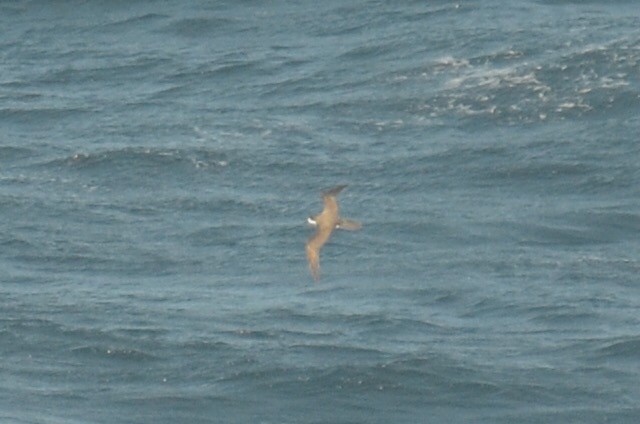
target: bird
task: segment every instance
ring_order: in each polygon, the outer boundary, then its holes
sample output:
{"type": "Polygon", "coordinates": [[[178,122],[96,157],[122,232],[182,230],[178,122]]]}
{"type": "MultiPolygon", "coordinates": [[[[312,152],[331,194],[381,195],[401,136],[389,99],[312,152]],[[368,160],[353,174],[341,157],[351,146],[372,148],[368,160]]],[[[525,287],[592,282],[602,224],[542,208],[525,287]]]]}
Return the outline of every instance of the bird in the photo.
{"type": "Polygon", "coordinates": [[[310,216],[306,221],[311,225],[316,227],[316,232],[308,240],[306,244],[306,254],[308,261],[311,274],[316,283],[320,278],[320,251],[323,246],[329,239],[334,229],[342,229],[352,231],[358,230],[362,228],[362,224],[357,221],[341,218],[339,214],[339,209],[336,197],[347,185],[339,185],[322,192],[322,196],[324,207],[321,213],[314,216],[310,216]]]}

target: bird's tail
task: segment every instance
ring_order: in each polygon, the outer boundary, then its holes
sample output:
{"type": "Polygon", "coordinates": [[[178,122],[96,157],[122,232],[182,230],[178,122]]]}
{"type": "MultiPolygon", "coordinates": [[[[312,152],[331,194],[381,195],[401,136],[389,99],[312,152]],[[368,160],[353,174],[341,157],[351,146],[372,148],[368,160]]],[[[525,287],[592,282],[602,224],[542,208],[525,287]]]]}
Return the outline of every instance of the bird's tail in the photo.
{"type": "Polygon", "coordinates": [[[360,222],[353,220],[341,218],[338,222],[336,226],[337,229],[341,229],[350,231],[354,231],[358,230],[362,228],[362,224],[360,222]]]}

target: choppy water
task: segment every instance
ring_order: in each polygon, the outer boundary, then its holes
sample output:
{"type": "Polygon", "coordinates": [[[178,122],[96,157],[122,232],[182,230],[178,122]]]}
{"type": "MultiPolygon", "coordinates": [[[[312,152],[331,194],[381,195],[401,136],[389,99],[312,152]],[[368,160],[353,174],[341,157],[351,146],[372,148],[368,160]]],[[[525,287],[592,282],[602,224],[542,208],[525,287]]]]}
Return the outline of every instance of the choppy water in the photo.
{"type": "Polygon", "coordinates": [[[633,423],[640,421],[640,144],[640,11],[631,1],[295,2],[267,2],[2,2],[0,15],[0,421],[10,423],[102,423],[249,422],[280,423],[500,422],[633,423]],[[306,217],[320,210],[319,190],[340,183],[350,184],[340,198],[344,215],[364,222],[361,232],[336,234],[322,252],[322,281],[314,285],[305,264],[306,217]]]}

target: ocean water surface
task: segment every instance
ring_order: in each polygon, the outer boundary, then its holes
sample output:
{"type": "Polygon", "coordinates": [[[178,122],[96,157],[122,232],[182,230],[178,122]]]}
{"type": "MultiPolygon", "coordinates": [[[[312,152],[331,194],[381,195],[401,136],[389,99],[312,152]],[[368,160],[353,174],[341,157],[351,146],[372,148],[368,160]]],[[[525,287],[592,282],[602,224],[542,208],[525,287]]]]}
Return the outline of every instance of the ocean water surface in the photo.
{"type": "Polygon", "coordinates": [[[640,30],[640,12],[632,1],[435,1],[107,2],[77,1],[57,3],[24,0],[0,3],[0,421],[8,423],[327,423],[454,422],[495,423],[635,423],[640,421],[640,30]],[[336,232],[322,252],[322,279],[314,284],[307,268],[303,245],[312,232],[305,218],[321,210],[320,190],[339,184],[349,185],[339,197],[342,215],[364,222],[360,232],[336,232]]]}

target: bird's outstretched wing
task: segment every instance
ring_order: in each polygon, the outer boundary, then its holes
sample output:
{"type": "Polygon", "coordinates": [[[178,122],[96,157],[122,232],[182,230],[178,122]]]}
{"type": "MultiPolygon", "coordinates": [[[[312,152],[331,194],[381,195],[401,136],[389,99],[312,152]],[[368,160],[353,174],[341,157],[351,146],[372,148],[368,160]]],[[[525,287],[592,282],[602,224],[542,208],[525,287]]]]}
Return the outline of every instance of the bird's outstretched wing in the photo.
{"type": "Polygon", "coordinates": [[[309,238],[305,247],[310,270],[313,277],[317,282],[320,277],[320,250],[330,237],[333,230],[333,226],[327,224],[327,222],[323,220],[319,220],[316,232],[313,236],[309,238]]]}
{"type": "Polygon", "coordinates": [[[306,252],[310,270],[313,277],[315,281],[319,281],[320,275],[319,252],[319,248],[310,240],[306,245],[306,252]]]}

